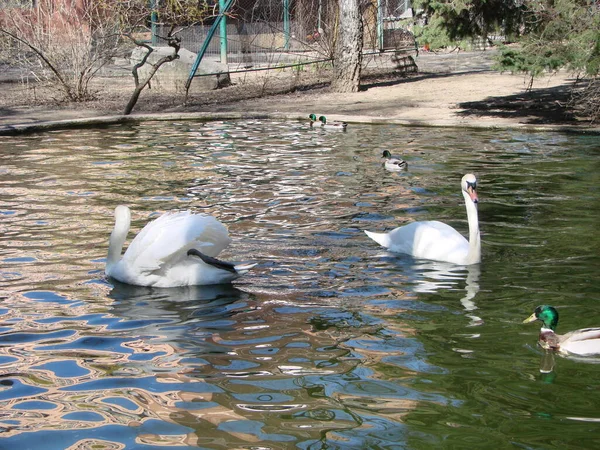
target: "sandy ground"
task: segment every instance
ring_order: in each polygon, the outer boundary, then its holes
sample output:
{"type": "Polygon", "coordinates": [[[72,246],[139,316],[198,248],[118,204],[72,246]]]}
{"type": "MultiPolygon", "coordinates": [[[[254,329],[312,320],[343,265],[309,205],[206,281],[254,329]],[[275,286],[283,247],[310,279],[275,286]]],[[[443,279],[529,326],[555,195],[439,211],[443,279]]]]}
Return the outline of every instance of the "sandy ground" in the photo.
{"type": "MultiPolygon", "coordinates": [[[[164,113],[195,116],[216,115],[237,117],[262,116],[304,119],[312,112],[327,115],[328,119],[372,123],[393,123],[412,125],[478,127],[510,127],[599,130],[584,120],[578,119],[562,107],[568,100],[574,79],[565,71],[535,79],[532,90],[528,90],[529,79],[524,76],[492,71],[492,52],[467,53],[421,54],[416,59],[420,72],[408,76],[365,79],[361,92],[350,94],[331,93],[326,86],[314,86],[310,89],[299,89],[292,93],[240,100],[240,93],[250,90],[241,85],[191,97],[186,105],[179,104],[177,99],[164,103],[142,94],[143,99],[136,108],[134,115],[164,113]]],[[[127,98],[111,103],[62,106],[19,104],[10,99],[10,90],[4,90],[4,100],[0,99],[0,132],[12,128],[65,120],[83,120],[95,117],[119,114],[127,98]]]]}

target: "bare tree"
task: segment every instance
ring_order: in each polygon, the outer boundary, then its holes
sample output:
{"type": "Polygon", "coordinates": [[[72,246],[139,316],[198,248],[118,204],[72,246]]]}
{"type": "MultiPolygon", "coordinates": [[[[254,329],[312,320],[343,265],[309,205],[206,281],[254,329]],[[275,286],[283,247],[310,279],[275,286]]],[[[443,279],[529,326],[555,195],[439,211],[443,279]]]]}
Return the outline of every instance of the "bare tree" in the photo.
{"type": "Polygon", "coordinates": [[[114,56],[118,42],[109,22],[105,20],[106,13],[99,2],[74,2],[63,0],[38,0],[30,7],[17,7],[16,2],[11,9],[9,3],[0,16],[0,35],[3,39],[4,60],[10,64],[25,68],[36,80],[48,82],[57,88],[57,99],[64,98],[70,101],[85,101],[94,96],[89,87],[89,82],[102,67],[114,56]]]}
{"type": "Polygon", "coordinates": [[[335,92],[358,92],[360,85],[360,81],[362,58],[363,36],[362,18],[359,0],[340,0],[339,5],[339,26],[335,45],[333,67],[333,77],[331,85],[331,89],[335,92]]]}
{"type": "Polygon", "coordinates": [[[151,2],[147,0],[123,0],[116,2],[115,7],[119,9],[121,20],[121,35],[127,38],[139,48],[144,49],[143,55],[138,63],[134,64],[132,71],[134,82],[134,89],[124,111],[125,116],[130,114],[135,106],[143,90],[150,85],[152,79],[163,65],[178,59],[181,46],[181,40],[177,35],[186,28],[194,25],[211,16],[214,11],[208,7],[207,3],[196,0],[164,0],[151,2]],[[154,52],[154,48],[142,39],[136,38],[136,32],[142,30],[149,34],[155,31],[147,26],[148,19],[153,15],[160,18],[159,28],[168,30],[164,36],[159,30],[154,36],[159,42],[163,42],[172,49],[172,53],[162,57],[154,62],[150,62],[150,55],[154,52]],[[149,71],[148,69],[142,77],[141,70],[145,66],[149,66],[149,71]]]}
{"type": "Polygon", "coordinates": [[[27,7],[19,7],[17,1],[12,8],[5,7],[0,15],[0,36],[5,60],[28,70],[37,80],[49,82],[57,92],[57,100],[84,101],[93,98],[95,93],[90,91],[90,82],[100,69],[121,52],[127,45],[142,48],[145,53],[140,62],[133,67],[133,91],[125,109],[125,114],[130,114],[143,91],[162,65],[179,58],[180,40],[177,35],[182,29],[191,26],[208,17],[211,11],[205,2],[193,0],[38,0],[27,7]],[[167,30],[164,36],[156,36],[157,40],[171,48],[173,52],[153,63],[148,58],[155,49],[148,43],[154,30],[149,22],[152,15],[161,19],[157,30],[167,30]],[[145,65],[150,67],[141,78],[140,69],[145,65]]]}
{"type": "Polygon", "coordinates": [[[140,61],[133,66],[132,71],[135,87],[133,92],[124,110],[124,115],[130,114],[137,103],[143,89],[147,87],[156,73],[163,64],[173,61],[179,58],[179,54],[181,39],[171,34],[172,29],[166,39],[168,46],[173,48],[173,53],[161,58],[153,64],[148,74],[142,79],[140,79],[139,69],[148,63],[148,59],[154,50],[151,46],[140,40],[136,39],[131,35],[128,36],[137,46],[145,48],[146,52],[140,61]]]}

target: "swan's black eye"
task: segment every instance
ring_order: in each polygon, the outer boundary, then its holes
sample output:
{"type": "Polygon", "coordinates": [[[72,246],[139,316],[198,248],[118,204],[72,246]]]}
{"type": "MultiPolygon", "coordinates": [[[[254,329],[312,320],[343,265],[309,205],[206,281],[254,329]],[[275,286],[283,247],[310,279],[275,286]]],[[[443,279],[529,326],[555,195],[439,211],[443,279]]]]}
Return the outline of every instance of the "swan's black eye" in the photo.
{"type": "Polygon", "coordinates": [[[470,182],[468,181],[466,182],[467,188],[471,187],[475,192],[476,189],[476,184],[478,183],[474,182],[470,182]]]}

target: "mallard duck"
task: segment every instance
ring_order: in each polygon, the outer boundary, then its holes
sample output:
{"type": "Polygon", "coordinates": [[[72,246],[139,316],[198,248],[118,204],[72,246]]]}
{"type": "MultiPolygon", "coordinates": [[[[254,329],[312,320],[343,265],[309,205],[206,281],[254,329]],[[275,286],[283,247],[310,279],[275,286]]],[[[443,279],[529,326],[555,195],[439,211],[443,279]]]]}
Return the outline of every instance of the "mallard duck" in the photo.
{"type": "Polygon", "coordinates": [[[106,275],[126,284],[141,286],[168,287],[221,284],[230,282],[249,271],[256,264],[236,264],[216,259],[216,257],[230,242],[227,227],[213,217],[205,214],[195,214],[188,211],[166,213],[146,225],[133,240],[121,258],[121,252],[130,227],[131,213],[128,207],[120,205],[115,208],[115,225],[110,237],[105,271],[106,275]]]}
{"type": "Polygon", "coordinates": [[[466,174],[461,181],[461,188],[466,207],[469,227],[469,240],[465,239],[460,233],[447,224],[437,221],[426,221],[414,222],[395,229],[387,233],[377,233],[364,231],[370,238],[392,252],[405,253],[417,258],[447,262],[462,265],[478,264],[481,260],[481,247],[477,208],[478,198],[476,190],[477,180],[473,174],[466,174]]]}
{"type": "Polygon", "coordinates": [[[382,157],[387,159],[384,163],[384,166],[387,170],[392,171],[399,171],[407,169],[407,162],[401,158],[397,156],[392,155],[389,150],[384,150],[382,156],[382,157]]]}
{"type": "Polygon", "coordinates": [[[317,116],[314,114],[310,114],[309,117],[310,122],[309,123],[311,127],[319,126],[319,127],[323,125],[319,122],[318,121],[317,116]]]}
{"type": "Polygon", "coordinates": [[[543,305],[537,307],[532,315],[523,321],[523,323],[529,323],[539,319],[542,323],[539,336],[539,345],[546,350],[550,350],[565,354],[569,354],[583,356],[595,355],[600,354],[600,328],[589,328],[573,331],[563,335],[559,335],[555,333],[555,329],[558,323],[559,313],[553,306],[543,305]]]}
{"type": "Polygon", "coordinates": [[[347,127],[347,123],[346,122],[334,121],[328,122],[325,116],[321,115],[318,119],[321,123],[321,127],[323,128],[330,129],[334,129],[341,130],[345,131],[347,127]]]}

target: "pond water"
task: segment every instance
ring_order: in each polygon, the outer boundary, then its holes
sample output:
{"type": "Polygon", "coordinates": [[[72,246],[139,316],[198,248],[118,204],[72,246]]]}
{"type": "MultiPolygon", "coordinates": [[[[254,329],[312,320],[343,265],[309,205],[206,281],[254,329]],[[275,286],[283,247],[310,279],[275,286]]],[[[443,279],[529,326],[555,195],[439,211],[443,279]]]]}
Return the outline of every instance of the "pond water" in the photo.
{"type": "Polygon", "coordinates": [[[220,122],[155,122],[0,138],[0,172],[2,176],[0,270],[0,449],[129,448],[285,449],[434,448],[600,448],[600,371],[596,361],[556,357],[549,373],[540,372],[542,355],[536,344],[540,324],[521,324],[538,304],[553,304],[561,313],[558,332],[600,325],[600,136],[510,131],[478,131],[353,125],[345,133],[315,129],[299,122],[228,121],[220,122]],[[255,269],[229,286],[157,289],[124,286],[104,278],[104,261],[115,205],[131,206],[134,232],[162,212],[179,208],[210,213],[228,225],[233,242],[221,257],[259,263],[255,269]],[[384,231],[414,220],[440,219],[467,235],[466,215],[459,182],[465,172],[477,174],[483,258],[481,265],[466,267],[417,260],[385,251],[364,235],[363,230],[384,231]],[[402,154],[410,165],[407,172],[385,172],[379,155],[386,149],[402,154]]]}

